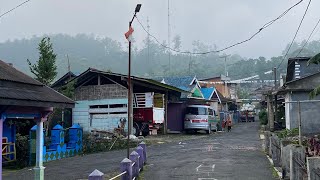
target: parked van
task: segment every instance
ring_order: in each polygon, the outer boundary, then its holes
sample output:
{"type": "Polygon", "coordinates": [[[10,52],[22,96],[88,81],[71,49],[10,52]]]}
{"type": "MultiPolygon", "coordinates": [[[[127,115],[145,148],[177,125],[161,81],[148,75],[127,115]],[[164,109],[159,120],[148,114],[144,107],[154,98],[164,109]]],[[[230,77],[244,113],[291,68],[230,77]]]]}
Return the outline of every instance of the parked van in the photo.
{"type": "Polygon", "coordinates": [[[187,106],[184,122],[184,129],[188,132],[193,131],[204,130],[209,134],[210,134],[212,130],[217,130],[217,123],[215,111],[208,105],[191,105],[187,106]]]}

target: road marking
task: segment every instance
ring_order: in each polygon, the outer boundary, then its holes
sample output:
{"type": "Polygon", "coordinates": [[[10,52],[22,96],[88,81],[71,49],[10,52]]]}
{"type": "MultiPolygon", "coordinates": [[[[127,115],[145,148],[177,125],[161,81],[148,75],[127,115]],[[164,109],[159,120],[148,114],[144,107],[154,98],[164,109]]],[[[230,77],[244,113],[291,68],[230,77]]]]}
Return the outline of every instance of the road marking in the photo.
{"type": "Polygon", "coordinates": [[[197,173],[199,170],[199,169],[202,165],[203,164],[199,165],[196,169],[197,173]]]}
{"type": "Polygon", "coordinates": [[[204,166],[202,163],[201,165],[200,165],[196,168],[197,172],[202,173],[210,173],[214,172],[215,166],[215,164],[211,165],[204,166]]]}
{"type": "Polygon", "coordinates": [[[208,145],[207,150],[208,152],[213,151],[213,145],[208,145]]]}
{"type": "Polygon", "coordinates": [[[212,178],[198,178],[198,180],[216,180],[218,179],[212,178]]]}

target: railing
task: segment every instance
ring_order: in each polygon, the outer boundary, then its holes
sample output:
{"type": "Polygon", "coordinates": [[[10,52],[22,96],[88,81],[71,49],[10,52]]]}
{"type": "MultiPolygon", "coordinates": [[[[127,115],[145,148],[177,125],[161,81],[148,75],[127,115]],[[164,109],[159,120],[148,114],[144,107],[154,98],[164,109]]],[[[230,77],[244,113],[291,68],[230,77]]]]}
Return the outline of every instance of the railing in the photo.
{"type": "MultiPolygon", "coordinates": [[[[129,159],[125,158],[121,161],[120,166],[120,174],[116,175],[108,180],[114,180],[120,177],[121,177],[121,180],[134,180],[138,177],[140,172],[143,171],[143,167],[146,163],[147,156],[146,155],[146,144],[142,141],[135,150],[130,155],[129,159]]],[[[88,179],[91,180],[103,180],[104,178],[104,174],[98,170],[95,170],[90,174],[88,179]]]]}
{"type": "Polygon", "coordinates": [[[9,142],[5,143],[2,143],[2,158],[4,163],[11,162],[16,160],[16,152],[15,143],[9,142]]]}
{"type": "Polygon", "coordinates": [[[117,178],[122,176],[126,174],[128,172],[124,171],[126,172],[123,172],[117,175],[112,178],[108,179],[111,180],[115,180],[117,178]]]}
{"type": "Polygon", "coordinates": [[[279,166],[281,163],[281,146],[278,140],[276,139],[274,139],[276,138],[272,136],[270,137],[271,139],[272,146],[275,147],[271,149],[272,151],[272,157],[274,161],[274,165],[277,166],[279,166]]]}
{"type": "Polygon", "coordinates": [[[312,169],[313,176],[313,180],[320,180],[320,168],[315,168],[317,169],[312,169]]]}
{"type": "Polygon", "coordinates": [[[299,153],[294,152],[293,155],[293,160],[294,166],[293,164],[294,170],[297,174],[298,179],[305,180],[303,179],[307,179],[307,169],[305,161],[301,156],[299,153]]]}

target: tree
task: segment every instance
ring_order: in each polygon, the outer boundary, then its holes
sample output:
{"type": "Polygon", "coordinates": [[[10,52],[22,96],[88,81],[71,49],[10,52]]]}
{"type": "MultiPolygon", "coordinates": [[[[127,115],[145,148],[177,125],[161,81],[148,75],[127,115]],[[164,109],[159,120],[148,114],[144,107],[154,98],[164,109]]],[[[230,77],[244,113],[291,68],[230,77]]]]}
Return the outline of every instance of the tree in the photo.
{"type": "Polygon", "coordinates": [[[39,59],[35,64],[31,64],[30,60],[28,58],[27,60],[29,67],[30,71],[35,75],[37,80],[44,84],[49,86],[55,78],[57,75],[56,56],[57,56],[53,51],[52,42],[51,44],[50,39],[49,37],[45,37],[41,39],[41,40],[38,47],[39,53],[40,54],[39,59]]]}
{"type": "Polygon", "coordinates": [[[174,44],[173,49],[174,49],[179,51],[181,47],[181,37],[179,35],[175,35],[172,42],[173,42],[173,46],[174,44]]]}

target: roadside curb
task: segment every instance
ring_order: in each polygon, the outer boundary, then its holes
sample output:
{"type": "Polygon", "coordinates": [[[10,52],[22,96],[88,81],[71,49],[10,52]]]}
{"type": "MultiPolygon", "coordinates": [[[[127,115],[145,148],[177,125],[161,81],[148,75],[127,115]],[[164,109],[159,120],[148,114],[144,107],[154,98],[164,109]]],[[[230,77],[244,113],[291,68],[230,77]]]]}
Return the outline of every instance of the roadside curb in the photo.
{"type": "Polygon", "coordinates": [[[280,180],[282,177],[282,172],[280,172],[281,168],[279,166],[278,168],[274,166],[273,160],[267,155],[266,155],[270,163],[275,171],[276,171],[279,178],[280,180]]]}
{"type": "MultiPolygon", "coordinates": [[[[275,167],[272,159],[269,155],[266,154],[266,156],[272,166],[273,170],[276,171],[277,174],[279,179],[283,178],[282,177],[282,175],[281,168],[279,167],[275,167]]],[[[259,136],[260,140],[264,141],[265,139],[265,138],[264,134],[260,133],[259,136]]]]}

